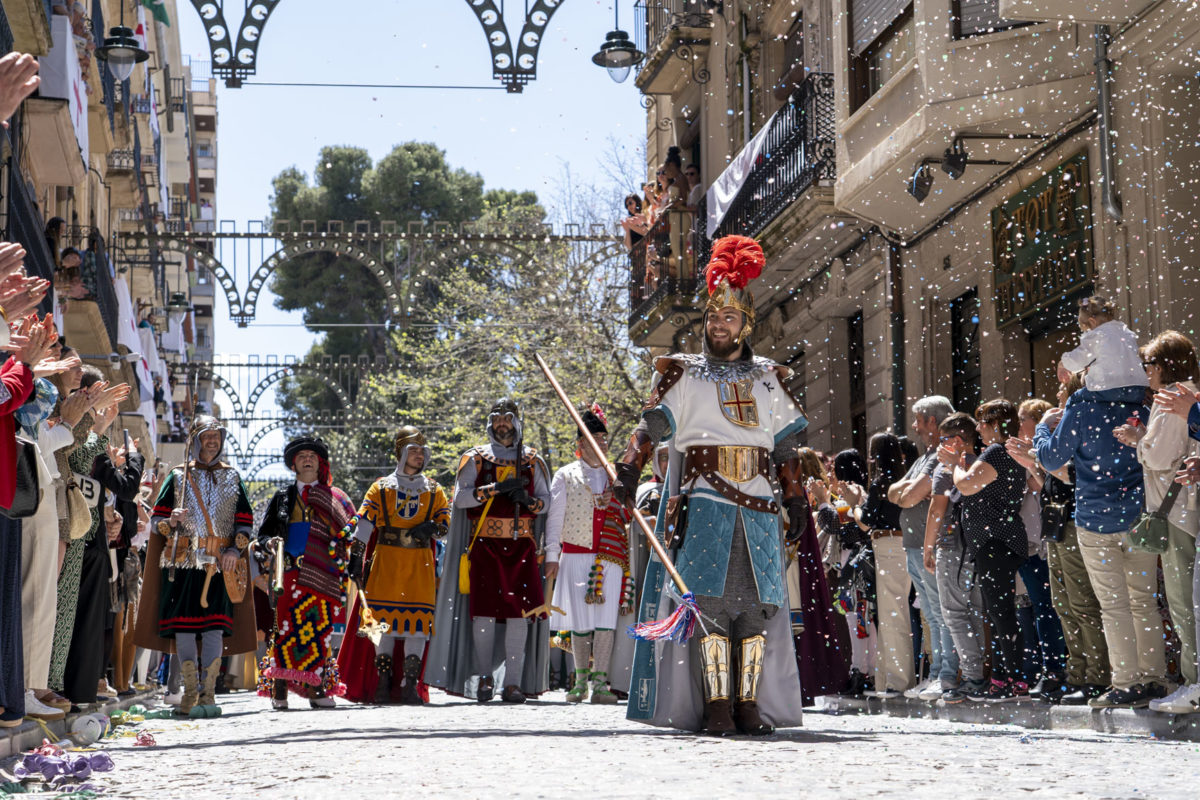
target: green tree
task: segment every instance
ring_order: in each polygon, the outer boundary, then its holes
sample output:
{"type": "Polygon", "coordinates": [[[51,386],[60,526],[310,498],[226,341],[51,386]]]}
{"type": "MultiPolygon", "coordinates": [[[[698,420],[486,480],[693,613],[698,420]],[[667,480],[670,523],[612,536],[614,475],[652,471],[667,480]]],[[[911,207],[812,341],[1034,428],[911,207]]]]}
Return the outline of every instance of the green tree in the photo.
{"type": "MultiPolygon", "coordinates": [[[[401,365],[394,373],[372,377],[358,395],[357,411],[365,416],[391,416],[397,424],[415,424],[425,432],[433,453],[432,470],[441,481],[452,481],[459,455],[471,445],[483,443],[487,411],[499,397],[513,397],[522,405],[526,444],[537,448],[554,468],[574,459],[575,428],[533,360],[535,351],[545,358],[576,405],[598,402],[608,415],[613,446],[619,447],[637,419],[649,372],[641,352],[629,346],[626,330],[625,286],[628,266],[610,250],[588,252],[540,240],[513,247],[496,247],[493,252],[449,265],[437,275],[438,301],[392,335],[401,365]]],[[[379,474],[378,466],[392,463],[391,431],[351,426],[330,436],[338,485],[360,492],[379,474]]]]}

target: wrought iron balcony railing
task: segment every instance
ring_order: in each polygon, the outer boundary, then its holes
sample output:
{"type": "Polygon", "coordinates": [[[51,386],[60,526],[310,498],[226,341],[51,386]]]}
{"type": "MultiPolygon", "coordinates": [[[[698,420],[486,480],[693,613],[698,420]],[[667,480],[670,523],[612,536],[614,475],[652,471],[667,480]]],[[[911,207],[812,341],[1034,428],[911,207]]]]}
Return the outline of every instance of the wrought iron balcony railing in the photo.
{"type": "Polygon", "coordinates": [[[688,212],[666,211],[630,251],[630,265],[629,302],[631,327],[642,321],[670,295],[689,295],[695,292],[698,282],[694,255],[692,251],[690,234],[694,223],[694,215],[688,212]]]}
{"type": "Polygon", "coordinates": [[[132,172],[135,164],[133,151],[130,149],[114,149],[108,153],[107,160],[109,171],[116,172],[132,172]]]}
{"type": "Polygon", "coordinates": [[[830,73],[811,73],[772,119],[760,156],[715,232],[716,237],[732,234],[757,236],[781,213],[815,183],[834,180],[836,176],[835,160],[834,79],[830,73]]]}
{"type": "Polygon", "coordinates": [[[635,45],[648,56],[655,52],[670,31],[680,27],[707,28],[712,24],[712,15],[702,0],[639,0],[635,4],[635,45]]]}

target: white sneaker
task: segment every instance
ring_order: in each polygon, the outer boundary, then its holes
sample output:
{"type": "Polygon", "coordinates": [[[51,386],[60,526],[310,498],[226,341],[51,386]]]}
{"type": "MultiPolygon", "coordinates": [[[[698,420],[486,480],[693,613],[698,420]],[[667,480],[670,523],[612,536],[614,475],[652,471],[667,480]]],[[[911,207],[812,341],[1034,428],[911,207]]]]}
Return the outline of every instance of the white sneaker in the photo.
{"type": "Polygon", "coordinates": [[[893,699],[901,696],[901,692],[893,689],[885,689],[883,690],[877,690],[866,693],[867,695],[882,699],[893,699]]]}
{"type": "Polygon", "coordinates": [[[1200,712],[1200,683],[1190,685],[1184,685],[1171,694],[1164,698],[1151,700],[1149,704],[1150,709],[1157,712],[1181,714],[1200,712]]]}
{"type": "Polygon", "coordinates": [[[921,693],[929,689],[933,681],[929,679],[927,679],[913,687],[904,691],[903,696],[908,699],[916,699],[920,698],[921,693]]]}
{"type": "Polygon", "coordinates": [[[33,690],[26,690],[25,695],[25,714],[26,716],[46,721],[50,721],[64,719],[66,715],[62,710],[45,704],[38,700],[33,690]]]}
{"type": "Polygon", "coordinates": [[[920,691],[918,696],[920,700],[932,702],[940,699],[944,693],[954,686],[945,684],[940,680],[934,680],[928,681],[928,686],[920,691]]]}
{"type": "Polygon", "coordinates": [[[170,705],[178,706],[182,699],[182,689],[178,692],[165,694],[163,698],[163,703],[170,705]]]}

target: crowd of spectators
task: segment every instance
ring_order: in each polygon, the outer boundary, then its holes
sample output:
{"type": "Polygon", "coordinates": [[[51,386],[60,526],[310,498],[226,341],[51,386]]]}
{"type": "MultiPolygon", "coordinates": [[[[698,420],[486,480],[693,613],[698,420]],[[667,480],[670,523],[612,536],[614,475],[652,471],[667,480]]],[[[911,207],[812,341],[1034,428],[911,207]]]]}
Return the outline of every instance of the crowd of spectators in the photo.
{"type": "Polygon", "coordinates": [[[806,482],[825,568],[835,596],[834,607],[846,616],[853,664],[844,692],[952,704],[966,702],[997,703],[1035,699],[1054,704],[1190,713],[1199,711],[1196,537],[1200,522],[1196,487],[1200,480],[1200,374],[1194,342],[1178,331],[1163,332],[1141,346],[1108,299],[1095,295],[1079,303],[1080,344],[1059,363],[1057,405],[1038,398],[991,399],[973,409],[956,411],[947,397],[927,396],[912,404],[912,439],[882,432],[871,438],[865,459],[857,450],[815,455],[824,469],[806,482]]]}
{"type": "MultiPolygon", "coordinates": [[[[136,440],[113,435],[120,407],[131,391],[127,384],[110,384],[98,369],[86,364],[60,335],[50,314],[41,314],[51,282],[25,273],[23,246],[0,241],[0,348],[9,354],[0,369],[0,727],[15,727],[27,716],[45,720],[60,719],[69,710],[130,689],[132,638],[129,610],[136,597],[139,565],[133,542],[146,534],[149,520],[145,498],[155,487],[143,484],[144,461],[136,440]]],[[[37,59],[12,52],[0,59],[0,120],[7,120],[39,83],[37,59]]],[[[82,258],[76,249],[62,246],[63,221],[52,219],[45,232],[57,267],[56,281],[69,297],[87,296],[79,270],[82,258]]]]}

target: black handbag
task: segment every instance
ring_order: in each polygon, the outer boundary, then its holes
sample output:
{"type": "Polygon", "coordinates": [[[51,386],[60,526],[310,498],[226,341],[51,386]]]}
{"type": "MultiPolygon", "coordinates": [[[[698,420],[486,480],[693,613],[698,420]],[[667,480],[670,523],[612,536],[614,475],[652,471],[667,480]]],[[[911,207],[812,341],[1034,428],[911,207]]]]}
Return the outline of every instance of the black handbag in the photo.
{"type": "Polygon", "coordinates": [[[16,488],[12,504],[8,507],[0,506],[0,514],[9,519],[22,519],[30,517],[35,513],[40,499],[40,489],[37,465],[36,446],[31,442],[20,437],[15,437],[16,445],[16,488]]]}

